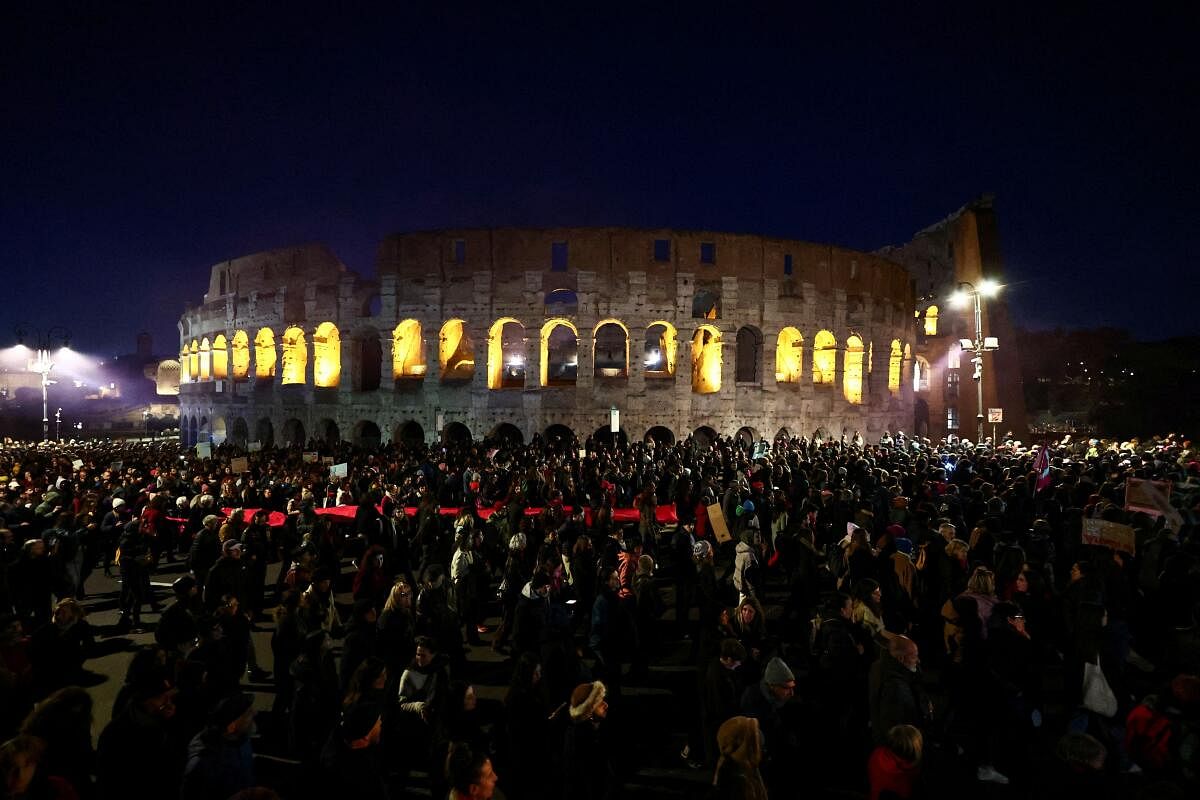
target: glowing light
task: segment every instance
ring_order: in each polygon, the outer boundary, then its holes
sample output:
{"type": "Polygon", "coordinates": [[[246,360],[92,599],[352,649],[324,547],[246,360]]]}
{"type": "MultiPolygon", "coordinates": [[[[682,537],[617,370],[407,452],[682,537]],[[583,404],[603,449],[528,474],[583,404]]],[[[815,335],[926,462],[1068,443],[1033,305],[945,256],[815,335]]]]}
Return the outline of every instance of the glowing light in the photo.
{"type": "Polygon", "coordinates": [[[845,352],[843,358],[843,389],[846,400],[852,404],[861,404],[863,399],[862,391],[863,383],[863,361],[864,351],[862,338],[857,335],[852,335],[847,339],[845,352]]]}
{"type": "Polygon", "coordinates": [[[573,323],[563,318],[556,318],[546,322],[541,329],[540,342],[540,386],[548,386],[552,384],[574,384],[574,377],[564,374],[565,367],[569,365],[570,356],[562,358],[569,350],[577,360],[578,348],[578,332],[573,323]],[[561,327],[570,331],[570,337],[557,332],[561,327]],[[556,340],[552,347],[551,340],[553,336],[556,340]],[[555,362],[551,363],[553,357],[555,362]]]}
{"type": "Polygon", "coordinates": [[[269,328],[263,327],[257,333],[254,341],[255,349],[255,376],[257,380],[269,381],[275,378],[277,357],[273,331],[269,328]]]}
{"type": "Polygon", "coordinates": [[[935,305],[931,305],[926,309],[924,321],[924,332],[926,336],[937,336],[939,308],[935,305]]]}
{"type": "Polygon", "coordinates": [[[719,392],[721,387],[722,369],[722,341],[720,331],[713,326],[703,325],[697,328],[692,340],[692,392],[699,394],[707,394],[719,392]]]}
{"type": "Polygon", "coordinates": [[[949,298],[949,301],[952,306],[956,308],[963,308],[968,304],[970,297],[968,293],[960,289],[951,294],[949,298]]]}
{"type": "Polygon", "coordinates": [[[644,361],[644,366],[652,368],[655,368],[662,363],[662,356],[660,351],[656,350],[651,350],[644,361]]]}
{"type": "Polygon", "coordinates": [[[213,378],[216,380],[225,380],[228,376],[228,349],[226,337],[222,334],[218,334],[213,342],[212,349],[212,364],[213,378]]]}
{"type": "Polygon", "coordinates": [[[977,286],[977,290],[982,297],[994,297],[999,292],[1002,287],[997,281],[988,278],[984,278],[977,286]]]}
{"type": "Polygon", "coordinates": [[[496,320],[489,329],[488,350],[488,389],[521,388],[524,383],[524,357],[516,349],[524,344],[524,327],[515,319],[507,317],[496,320]],[[514,357],[520,360],[516,363],[506,363],[506,356],[510,359],[514,357]]]}
{"type": "Polygon", "coordinates": [[[674,378],[675,373],[677,346],[677,332],[674,326],[664,321],[653,322],[647,329],[646,344],[648,352],[657,353],[660,360],[647,371],[646,377],[664,379],[674,378]]]}
{"type": "Polygon", "coordinates": [[[439,357],[441,380],[467,380],[473,376],[475,364],[473,343],[462,320],[452,319],[443,324],[439,337],[439,357]]]}
{"type": "Polygon", "coordinates": [[[423,331],[420,321],[413,319],[407,319],[400,322],[392,332],[392,374],[394,380],[417,377],[422,377],[426,371],[423,331]]]}
{"type": "Polygon", "coordinates": [[[899,396],[901,387],[901,374],[903,355],[902,345],[898,339],[891,341],[889,361],[888,380],[888,388],[890,393],[894,396],[899,396]]]}
{"type": "Polygon", "coordinates": [[[282,385],[304,385],[307,369],[308,351],[304,331],[300,328],[294,326],[286,329],[282,337],[282,385]]]}
{"type": "Polygon", "coordinates": [[[820,330],[814,338],[813,353],[813,385],[832,385],[835,379],[836,357],[836,339],[829,330],[820,330]]]}
{"type": "Polygon", "coordinates": [[[327,321],[319,324],[313,336],[314,372],[314,386],[322,388],[334,388],[338,386],[340,381],[341,359],[341,350],[340,333],[337,327],[331,322],[327,321]]]}
{"type": "Polygon", "coordinates": [[[794,327],[785,327],[778,333],[776,355],[776,382],[795,383],[801,379],[803,364],[803,337],[798,329],[794,327]]]}
{"type": "Polygon", "coordinates": [[[239,330],[234,333],[231,345],[232,378],[236,383],[247,379],[249,371],[249,361],[250,355],[248,333],[243,330],[239,330]]]}

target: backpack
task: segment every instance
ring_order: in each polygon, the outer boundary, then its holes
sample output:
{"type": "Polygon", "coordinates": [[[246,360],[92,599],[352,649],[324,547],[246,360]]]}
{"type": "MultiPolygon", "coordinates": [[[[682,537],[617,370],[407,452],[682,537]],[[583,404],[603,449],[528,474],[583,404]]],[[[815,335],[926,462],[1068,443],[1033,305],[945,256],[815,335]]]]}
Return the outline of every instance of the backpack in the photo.
{"type": "Polygon", "coordinates": [[[1131,759],[1144,769],[1161,770],[1171,762],[1174,727],[1170,718],[1145,702],[1136,706],[1130,713],[1126,721],[1125,748],[1131,759]]]}

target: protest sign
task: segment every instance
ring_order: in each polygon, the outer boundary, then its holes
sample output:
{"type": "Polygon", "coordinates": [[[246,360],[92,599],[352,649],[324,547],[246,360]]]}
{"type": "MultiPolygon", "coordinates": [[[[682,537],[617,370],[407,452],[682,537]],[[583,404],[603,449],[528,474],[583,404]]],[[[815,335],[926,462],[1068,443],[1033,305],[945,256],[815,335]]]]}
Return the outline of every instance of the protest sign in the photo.
{"type": "Polygon", "coordinates": [[[81,469],[84,465],[83,459],[75,459],[72,463],[72,467],[75,471],[81,469]]]}
{"type": "Polygon", "coordinates": [[[304,452],[302,455],[302,459],[303,463],[316,463],[319,458],[319,454],[316,452],[304,452]]]}
{"type": "Polygon", "coordinates": [[[348,477],[348,463],[342,463],[340,464],[332,465],[330,468],[330,473],[331,477],[348,477]]]}
{"type": "Polygon", "coordinates": [[[249,471],[249,463],[247,457],[236,457],[231,460],[231,469],[234,474],[242,474],[249,471]]]}
{"type": "Polygon", "coordinates": [[[707,511],[711,527],[714,535],[719,543],[723,543],[733,540],[729,530],[720,504],[718,503],[707,506],[707,511]]]}
{"type": "Polygon", "coordinates": [[[197,457],[203,459],[211,458],[211,443],[206,442],[202,442],[195,445],[195,452],[197,457]]]}
{"type": "Polygon", "coordinates": [[[1082,539],[1083,544],[1109,547],[1133,555],[1135,554],[1135,539],[1133,527],[1126,525],[1099,519],[1085,518],[1083,522],[1082,539]]]}

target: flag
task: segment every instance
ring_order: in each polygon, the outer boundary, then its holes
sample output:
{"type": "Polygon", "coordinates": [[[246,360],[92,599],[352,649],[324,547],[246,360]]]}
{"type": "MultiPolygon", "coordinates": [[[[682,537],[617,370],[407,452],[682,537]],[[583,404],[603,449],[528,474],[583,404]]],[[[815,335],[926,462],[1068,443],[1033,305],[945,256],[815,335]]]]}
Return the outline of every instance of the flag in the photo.
{"type": "Polygon", "coordinates": [[[1039,492],[1051,485],[1049,447],[1044,445],[1040,449],[1034,463],[1034,470],[1037,476],[1035,488],[1035,492],[1039,492]]]}

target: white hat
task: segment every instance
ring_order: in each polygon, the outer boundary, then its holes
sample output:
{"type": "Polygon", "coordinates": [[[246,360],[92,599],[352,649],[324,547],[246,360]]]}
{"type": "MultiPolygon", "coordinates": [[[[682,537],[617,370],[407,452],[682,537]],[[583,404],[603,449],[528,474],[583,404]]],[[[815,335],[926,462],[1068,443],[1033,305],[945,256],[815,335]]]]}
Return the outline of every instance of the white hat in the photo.
{"type": "Polygon", "coordinates": [[[125,505],[125,501],[121,498],[114,498],[112,502],[113,511],[125,505]]]}

